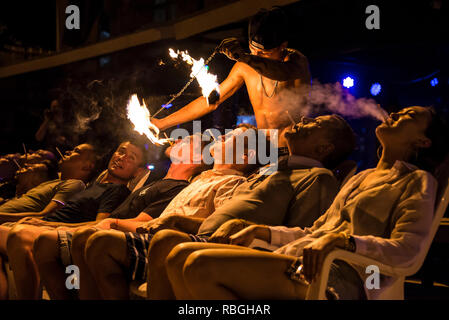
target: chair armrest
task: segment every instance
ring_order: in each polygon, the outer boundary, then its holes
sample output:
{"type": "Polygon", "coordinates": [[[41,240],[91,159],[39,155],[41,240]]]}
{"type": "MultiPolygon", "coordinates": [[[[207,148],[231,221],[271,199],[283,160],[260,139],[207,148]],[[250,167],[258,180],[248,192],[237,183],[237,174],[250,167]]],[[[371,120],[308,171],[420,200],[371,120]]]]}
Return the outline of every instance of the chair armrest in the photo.
{"type": "Polygon", "coordinates": [[[396,268],[383,264],[376,260],[354,253],[340,249],[336,249],[329,253],[324,260],[322,268],[318,276],[309,286],[306,298],[308,300],[325,300],[326,298],[325,291],[327,286],[331,263],[335,260],[342,260],[348,263],[364,266],[374,265],[378,267],[381,274],[389,276],[405,276],[407,268],[396,268]]]}

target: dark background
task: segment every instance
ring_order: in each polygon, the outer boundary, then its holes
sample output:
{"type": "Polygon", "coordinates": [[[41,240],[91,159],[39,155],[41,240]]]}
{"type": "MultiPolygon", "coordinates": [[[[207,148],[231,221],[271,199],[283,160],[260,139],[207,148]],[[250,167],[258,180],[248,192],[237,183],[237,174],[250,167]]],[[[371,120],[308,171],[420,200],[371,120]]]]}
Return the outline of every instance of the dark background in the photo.
{"type": "MultiPolygon", "coordinates": [[[[313,78],[323,83],[340,82],[348,74],[357,80],[355,86],[349,90],[354,96],[373,98],[390,112],[409,105],[432,105],[446,117],[448,113],[448,59],[449,26],[448,3],[440,0],[403,1],[337,1],[303,0],[284,8],[290,19],[289,46],[298,49],[308,57],[313,78]],[[365,8],[372,3],[380,7],[380,30],[367,30],[365,26],[365,8]],[[382,92],[374,98],[370,93],[370,85],[375,82],[382,83],[382,92]],[[436,77],[439,85],[431,87],[430,80],[436,77]]],[[[175,63],[168,58],[168,48],[188,49],[192,56],[206,58],[223,37],[216,35],[238,36],[244,44],[247,40],[247,20],[218,28],[182,41],[161,41],[128,49],[108,55],[48,69],[0,79],[0,105],[2,124],[0,128],[0,153],[22,151],[22,141],[30,148],[40,147],[33,137],[43,118],[43,111],[57,95],[63,94],[72,99],[71,108],[86,115],[100,110],[100,115],[80,137],[93,140],[111,148],[130,130],[125,114],[126,102],[132,93],[137,93],[149,104],[151,113],[155,111],[188,81],[189,71],[185,65],[175,63]]],[[[108,38],[156,26],[166,25],[224,3],[226,1],[107,1],[70,1],[79,6],[81,13],[81,30],[63,30],[62,50],[84,46],[108,38]]],[[[9,1],[0,3],[0,65],[12,64],[42,55],[55,53],[55,3],[51,1],[9,1]]],[[[237,115],[253,113],[244,87],[216,111],[203,119],[202,127],[230,128],[236,123],[237,115]]],[[[374,128],[379,122],[369,118],[349,119],[359,137],[359,150],[352,156],[358,162],[360,170],[376,164],[377,141],[374,136],[374,128]]],[[[226,76],[234,63],[218,54],[210,64],[211,71],[217,74],[221,82],[226,76]]],[[[170,111],[164,111],[161,116],[175,110],[200,95],[196,81],[174,104],[170,111]]],[[[155,160],[159,157],[159,150],[154,150],[155,160]]]]}

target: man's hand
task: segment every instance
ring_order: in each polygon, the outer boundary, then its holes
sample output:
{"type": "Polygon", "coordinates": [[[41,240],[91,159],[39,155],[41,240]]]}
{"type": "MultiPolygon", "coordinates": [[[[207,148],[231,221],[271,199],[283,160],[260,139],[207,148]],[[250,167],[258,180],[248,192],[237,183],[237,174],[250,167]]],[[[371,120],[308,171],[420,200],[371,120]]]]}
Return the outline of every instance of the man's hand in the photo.
{"type": "Polygon", "coordinates": [[[229,38],[223,40],[219,47],[219,52],[225,54],[229,59],[237,61],[242,57],[247,54],[243,49],[240,44],[238,40],[235,38],[229,38]]]}
{"type": "Polygon", "coordinates": [[[162,125],[162,119],[152,118],[151,121],[151,123],[155,125],[159,130],[163,130],[162,125]]]}
{"type": "Polygon", "coordinates": [[[317,239],[303,248],[303,272],[306,280],[310,282],[314,280],[321,270],[325,258],[335,247],[343,248],[345,240],[343,235],[339,234],[328,234],[324,236],[317,239]]]}
{"type": "Polygon", "coordinates": [[[230,244],[243,246],[248,247],[256,237],[266,241],[269,241],[268,237],[270,236],[270,231],[268,227],[259,225],[252,225],[244,229],[231,236],[230,237],[230,244]]]}
{"type": "Polygon", "coordinates": [[[112,228],[113,226],[111,225],[115,224],[115,220],[117,219],[107,218],[102,220],[93,227],[95,227],[99,229],[108,230],[112,228]]]}
{"type": "Polygon", "coordinates": [[[247,223],[242,220],[238,219],[234,219],[229,221],[228,221],[220,226],[211,236],[209,239],[211,242],[228,244],[230,241],[230,236],[242,230],[248,226],[248,223],[247,223]]]}
{"type": "Polygon", "coordinates": [[[161,217],[151,220],[141,227],[138,227],[136,230],[137,233],[147,233],[154,234],[158,231],[165,229],[172,229],[174,228],[175,220],[175,216],[167,216],[161,218],[161,217]]]}

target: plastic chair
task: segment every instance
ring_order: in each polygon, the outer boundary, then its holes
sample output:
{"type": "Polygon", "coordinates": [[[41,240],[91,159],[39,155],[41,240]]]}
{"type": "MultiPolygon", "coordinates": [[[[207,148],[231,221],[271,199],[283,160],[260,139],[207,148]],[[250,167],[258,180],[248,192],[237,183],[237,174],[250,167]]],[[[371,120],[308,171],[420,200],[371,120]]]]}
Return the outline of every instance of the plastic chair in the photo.
{"type": "Polygon", "coordinates": [[[333,251],[328,254],[323,263],[322,269],[318,277],[310,284],[306,297],[307,300],[326,300],[325,291],[327,287],[328,278],[331,264],[335,260],[342,260],[362,266],[376,265],[379,269],[381,274],[388,276],[392,276],[396,277],[393,283],[383,290],[376,298],[380,300],[404,300],[404,286],[405,278],[414,274],[421,268],[431,244],[439,227],[440,222],[444,214],[449,202],[449,168],[448,161],[445,161],[445,165],[441,167],[440,171],[437,175],[439,183],[438,193],[437,193],[434,217],[429,234],[424,244],[422,250],[412,265],[408,267],[404,268],[393,267],[388,265],[383,264],[371,258],[347,251],[339,249],[333,251]]]}

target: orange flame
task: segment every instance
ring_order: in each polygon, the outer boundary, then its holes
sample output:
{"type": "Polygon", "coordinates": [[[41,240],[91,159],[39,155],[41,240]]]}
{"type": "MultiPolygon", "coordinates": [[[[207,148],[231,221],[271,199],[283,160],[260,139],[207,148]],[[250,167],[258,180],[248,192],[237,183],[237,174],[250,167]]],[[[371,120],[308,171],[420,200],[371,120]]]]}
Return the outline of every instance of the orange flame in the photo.
{"type": "Polygon", "coordinates": [[[150,117],[150,113],[146,106],[144,100],[141,106],[137,94],[133,94],[130,99],[127,106],[127,116],[134,125],[134,130],[141,134],[145,134],[147,137],[153,144],[162,145],[170,142],[170,139],[160,139],[159,134],[160,130],[151,122],[150,117]]]}
{"type": "Polygon", "coordinates": [[[208,67],[204,63],[204,59],[202,58],[196,60],[189,55],[187,51],[179,51],[175,52],[171,47],[169,50],[169,54],[172,58],[177,59],[181,54],[181,58],[190,65],[192,66],[191,71],[190,77],[196,77],[199,84],[202,89],[202,95],[207,99],[212,91],[215,90],[219,93],[219,85],[217,81],[217,76],[208,72],[208,67]]]}

